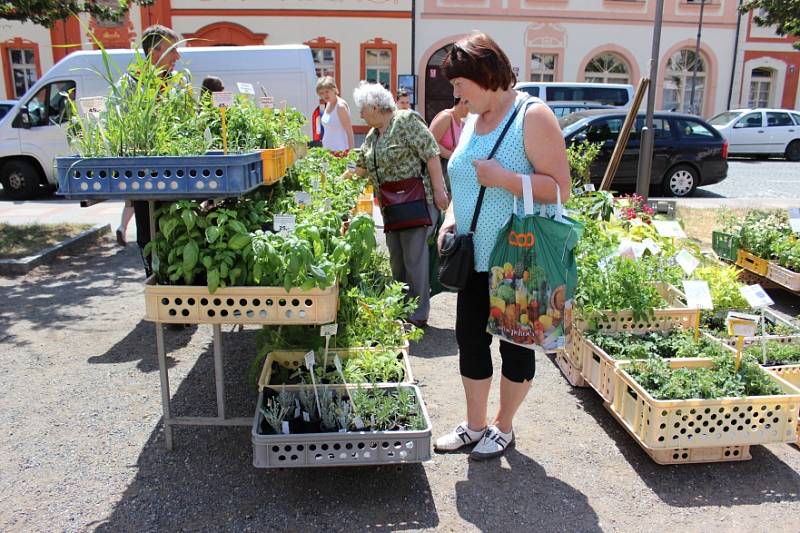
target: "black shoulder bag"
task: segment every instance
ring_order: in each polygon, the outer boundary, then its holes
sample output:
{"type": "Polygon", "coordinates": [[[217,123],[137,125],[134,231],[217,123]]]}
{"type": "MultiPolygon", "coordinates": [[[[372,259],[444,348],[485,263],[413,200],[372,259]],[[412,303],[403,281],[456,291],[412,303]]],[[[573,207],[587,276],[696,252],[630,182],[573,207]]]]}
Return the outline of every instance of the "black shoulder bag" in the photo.
{"type": "MultiPolygon", "coordinates": [[[[474,252],[473,235],[476,229],[481,206],[485,194],[486,186],[481,186],[474,211],[469,233],[457,235],[450,231],[445,234],[440,252],[439,271],[439,282],[449,290],[460,291],[465,287],[470,274],[474,267],[474,252]]],[[[519,111],[526,101],[519,101],[487,158],[491,159],[496,152],[519,111]]]]}

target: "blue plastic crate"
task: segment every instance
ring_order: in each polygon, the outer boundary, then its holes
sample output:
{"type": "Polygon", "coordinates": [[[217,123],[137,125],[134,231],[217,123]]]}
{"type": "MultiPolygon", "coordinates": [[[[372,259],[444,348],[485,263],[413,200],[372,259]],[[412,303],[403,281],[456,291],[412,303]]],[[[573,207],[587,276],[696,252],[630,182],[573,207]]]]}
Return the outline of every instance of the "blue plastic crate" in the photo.
{"type": "Polygon", "coordinates": [[[59,187],[57,194],[74,199],[149,199],[208,198],[239,195],[249,192],[263,183],[263,168],[260,152],[233,154],[211,153],[201,156],[163,156],[98,158],[56,157],[56,168],[59,187]]]}

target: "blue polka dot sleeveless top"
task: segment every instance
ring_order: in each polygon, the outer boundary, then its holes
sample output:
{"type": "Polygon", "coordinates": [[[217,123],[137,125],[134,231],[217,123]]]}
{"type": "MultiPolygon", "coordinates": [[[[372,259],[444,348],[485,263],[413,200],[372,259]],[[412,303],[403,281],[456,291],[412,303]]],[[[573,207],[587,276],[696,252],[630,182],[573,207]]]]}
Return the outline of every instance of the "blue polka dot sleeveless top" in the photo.
{"type": "MultiPolygon", "coordinates": [[[[472,161],[487,158],[498,137],[513,111],[513,106],[494,131],[483,135],[474,133],[477,115],[469,115],[455,151],[449,160],[448,169],[451,185],[457,234],[468,233],[472,219],[480,188],[472,161]]],[[[475,233],[473,237],[475,270],[481,273],[489,270],[489,259],[499,233],[510,217],[514,209],[514,195],[503,188],[489,187],[485,193],[475,233]]],[[[494,156],[497,161],[505,168],[521,174],[532,174],[534,170],[525,153],[523,142],[524,106],[518,114],[494,156]]],[[[518,93],[516,103],[531,97],[523,93],[518,93]]],[[[551,205],[547,209],[547,216],[555,216],[555,206],[551,205]]],[[[523,215],[523,201],[518,201],[517,214],[523,215]]],[[[534,202],[534,212],[538,215],[541,204],[534,202]]],[[[530,98],[536,105],[545,105],[537,98],[530,98]]]]}

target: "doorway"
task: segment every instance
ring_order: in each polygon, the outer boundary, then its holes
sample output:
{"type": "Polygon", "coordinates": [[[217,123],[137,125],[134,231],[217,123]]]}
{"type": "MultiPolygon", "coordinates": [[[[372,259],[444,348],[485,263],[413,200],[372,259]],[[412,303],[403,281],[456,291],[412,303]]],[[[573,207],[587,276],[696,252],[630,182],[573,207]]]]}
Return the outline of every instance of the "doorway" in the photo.
{"type": "Polygon", "coordinates": [[[443,60],[449,52],[453,45],[449,44],[433,53],[427,63],[425,71],[425,105],[424,116],[428,125],[438,113],[443,110],[452,107],[454,102],[452,86],[444,75],[440,66],[443,60]]]}

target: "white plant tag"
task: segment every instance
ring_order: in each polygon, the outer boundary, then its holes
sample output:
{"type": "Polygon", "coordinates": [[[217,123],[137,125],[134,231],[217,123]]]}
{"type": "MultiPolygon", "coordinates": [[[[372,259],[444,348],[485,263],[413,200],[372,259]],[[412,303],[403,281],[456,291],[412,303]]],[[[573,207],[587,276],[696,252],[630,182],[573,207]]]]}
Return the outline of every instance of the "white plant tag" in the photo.
{"type": "Polygon", "coordinates": [[[251,83],[241,82],[237,82],[237,87],[240,93],[255,96],[255,91],[254,87],[251,83]]]}
{"type": "Polygon", "coordinates": [[[654,255],[658,255],[661,251],[661,247],[651,238],[647,238],[641,243],[654,255]]]}
{"type": "Polygon", "coordinates": [[[227,92],[212,92],[212,102],[215,107],[222,108],[228,108],[232,106],[234,101],[234,97],[233,93],[227,92]]]}
{"type": "Polygon", "coordinates": [[[98,113],[106,111],[106,104],[107,98],[102,96],[95,96],[93,97],[85,97],[79,99],[79,105],[84,114],[94,113],[98,113]]]}
{"type": "Polygon", "coordinates": [[[211,132],[209,128],[207,126],[204,131],[204,139],[207,144],[211,144],[213,140],[213,137],[211,132]]]}
{"type": "Polygon", "coordinates": [[[673,220],[653,220],[652,223],[656,230],[661,236],[669,238],[687,238],[686,234],[678,222],[673,220]]]}
{"type": "Polygon", "coordinates": [[[694,270],[696,269],[699,264],[699,260],[686,250],[684,249],[676,254],[675,259],[678,264],[684,271],[687,275],[691,275],[694,270]]]}
{"type": "Polygon", "coordinates": [[[263,96],[259,98],[259,103],[262,109],[273,109],[274,107],[274,101],[273,97],[269,96],[263,96]]]}
{"type": "Polygon", "coordinates": [[[273,228],[274,232],[279,233],[283,233],[287,234],[293,232],[295,227],[296,221],[295,215],[285,214],[275,214],[273,222],[273,228]]]}
{"type": "Polygon", "coordinates": [[[319,178],[315,177],[310,180],[310,185],[312,189],[312,190],[316,191],[318,190],[320,186],[320,182],[319,178]]]}
{"type": "Polygon", "coordinates": [[[588,183],[583,186],[585,192],[595,192],[596,190],[595,185],[592,183],[588,183]]]}
{"type": "Polygon", "coordinates": [[[321,326],[320,331],[320,336],[324,337],[329,336],[336,335],[338,331],[338,323],[334,323],[330,324],[326,324],[321,326]]]}
{"type": "Polygon", "coordinates": [[[311,196],[308,192],[304,191],[295,191],[294,193],[295,201],[297,205],[303,207],[311,204],[311,196]]]}
{"type": "Polygon", "coordinates": [[[337,371],[338,371],[341,375],[343,371],[341,359],[339,355],[335,355],[334,358],[334,364],[337,371]]]}
{"type": "Polygon", "coordinates": [[[315,354],[313,350],[307,352],[304,357],[305,366],[310,370],[313,372],[313,367],[315,363],[315,354]]]}
{"type": "Polygon", "coordinates": [[[613,259],[615,255],[611,255],[606,257],[602,259],[598,262],[598,268],[599,268],[604,271],[608,270],[609,264],[613,259]]]}
{"type": "Polygon", "coordinates": [[[302,418],[304,422],[310,422],[310,416],[308,412],[304,411],[302,413],[302,418]]]}
{"type": "Polygon", "coordinates": [[[713,309],[714,307],[707,281],[703,280],[684,280],[683,285],[687,301],[687,307],[694,309],[713,309]]]}
{"type": "Polygon", "coordinates": [[[354,424],[355,428],[360,430],[364,428],[365,426],[363,421],[361,417],[360,416],[356,416],[355,418],[354,416],[354,424]]]}
{"type": "Polygon", "coordinates": [[[341,428],[337,431],[340,433],[346,433],[347,431],[347,429],[345,428],[341,428]]]}
{"type": "Polygon", "coordinates": [[[800,233],[800,208],[789,208],[788,210],[789,220],[790,226],[793,232],[800,233]]]}
{"type": "Polygon", "coordinates": [[[729,312],[727,316],[728,333],[733,336],[751,337],[756,335],[757,327],[760,317],[757,315],[733,312],[729,312]]]}
{"type": "Polygon", "coordinates": [[[285,434],[290,434],[290,430],[288,421],[282,421],[282,433],[285,434]]]}
{"type": "Polygon", "coordinates": [[[740,287],[740,292],[741,294],[752,308],[758,308],[771,306],[775,303],[759,284],[740,287]]]}

